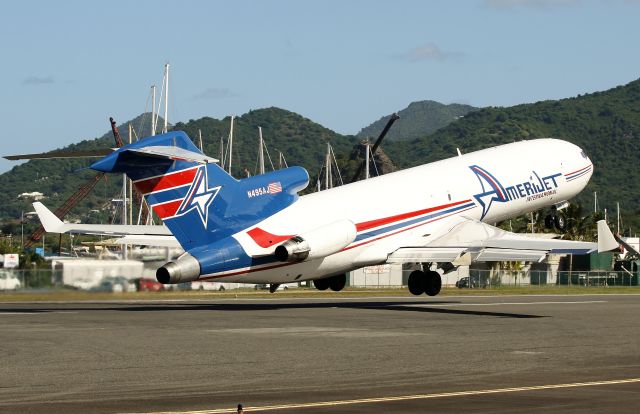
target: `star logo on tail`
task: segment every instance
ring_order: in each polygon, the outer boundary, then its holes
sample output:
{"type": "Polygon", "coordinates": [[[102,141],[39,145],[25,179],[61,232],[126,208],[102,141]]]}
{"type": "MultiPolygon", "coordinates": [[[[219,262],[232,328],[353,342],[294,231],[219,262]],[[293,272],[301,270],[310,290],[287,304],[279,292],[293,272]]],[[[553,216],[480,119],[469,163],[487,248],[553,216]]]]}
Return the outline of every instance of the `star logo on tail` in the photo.
{"type": "Polygon", "coordinates": [[[190,187],[182,203],[176,212],[176,216],[181,216],[188,213],[193,210],[196,210],[205,228],[207,227],[210,206],[220,190],[222,186],[209,187],[208,176],[205,166],[201,166],[198,170],[190,187]]]}

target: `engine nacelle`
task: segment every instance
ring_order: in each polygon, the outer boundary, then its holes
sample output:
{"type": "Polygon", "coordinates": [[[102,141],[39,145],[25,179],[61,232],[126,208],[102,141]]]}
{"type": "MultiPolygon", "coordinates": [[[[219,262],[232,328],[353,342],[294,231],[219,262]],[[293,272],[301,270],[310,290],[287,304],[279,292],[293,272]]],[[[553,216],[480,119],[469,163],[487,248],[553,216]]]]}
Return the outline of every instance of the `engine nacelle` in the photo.
{"type": "Polygon", "coordinates": [[[167,263],[161,267],[156,272],[156,277],[159,282],[165,284],[175,284],[197,280],[201,273],[200,262],[188,253],[184,253],[174,262],[167,263]]]}
{"type": "Polygon", "coordinates": [[[356,237],[357,231],[355,224],[349,220],[344,219],[293,237],[275,248],[275,254],[276,258],[281,261],[296,262],[330,255],[340,251],[354,241],[356,237]]]}

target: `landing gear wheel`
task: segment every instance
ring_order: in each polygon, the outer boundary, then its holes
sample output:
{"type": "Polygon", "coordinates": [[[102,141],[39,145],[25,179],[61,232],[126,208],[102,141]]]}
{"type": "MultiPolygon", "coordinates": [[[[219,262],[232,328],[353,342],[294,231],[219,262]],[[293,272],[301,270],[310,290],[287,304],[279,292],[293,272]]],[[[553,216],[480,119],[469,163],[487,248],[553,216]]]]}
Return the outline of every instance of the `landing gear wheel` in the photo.
{"type": "Polygon", "coordinates": [[[425,276],[423,279],[423,288],[425,293],[429,296],[436,296],[440,292],[442,284],[442,280],[441,279],[440,274],[434,271],[425,272],[425,276]]]}
{"type": "Polygon", "coordinates": [[[555,216],[554,217],[554,225],[556,229],[562,232],[566,231],[566,220],[564,216],[560,214],[559,214],[555,216]]]}
{"type": "Polygon", "coordinates": [[[545,228],[550,229],[552,229],[553,228],[555,223],[554,216],[550,214],[549,214],[545,216],[544,225],[545,223],[545,228]]]}
{"type": "Polygon", "coordinates": [[[316,289],[322,291],[327,290],[329,287],[330,282],[328,278],[324,278],[326,279],[318,279],[313,281],[313,283],[316,289]]]}
{"type": "Polygon", "coordinates": [[[345,287],[346,283],[346,276],[347,275],[344,274],[340,275],[334,276],[328,279],[329,281],[329,288],[333,291],[340,291],[345,287]]]}
{"type": "Polygon", "coordinates": [[[424,272],[418,270],[414,270],[409,276],[408,281],[408,287],[410,292],[414,295],[421,295],[424,291],[424,285],[423,281],[425,277],[424,272]]]}

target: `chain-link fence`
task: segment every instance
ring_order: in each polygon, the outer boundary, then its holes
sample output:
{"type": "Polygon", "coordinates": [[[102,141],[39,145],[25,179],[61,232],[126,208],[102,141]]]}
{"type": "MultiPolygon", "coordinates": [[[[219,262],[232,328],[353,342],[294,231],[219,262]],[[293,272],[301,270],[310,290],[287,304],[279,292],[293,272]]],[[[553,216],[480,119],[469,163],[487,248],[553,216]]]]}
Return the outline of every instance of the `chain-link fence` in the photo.
{"type": "Polygon", "coordinates": [[[524,271],[502,270],[490,270],[470,269],[467,276],[460,276],[456,282],[456,287],[467,288],[485,288],[510,286],[515,287],[538,286],[632,286],[638,286],[638,275],[633,273],[621,271],[559,271],[555,273],[534,270],[524,271]]]}
{"type": "Polygon", "coordinates": [[[40,289],[53,287],[53,286],[62,284],[61,273],[50,269],[0,269],[0,290],[40,289]]]}
{"type": "MultiPolygon", "coordinates": [[[[488,289],[502,287],[565,286],[585,287],[630,286],[638,286],[638,274],[622,271],[559,271],[555,273],[534,270],[524,271],[466,269],[452,272],[442,276],[443,287],[476,288],[488,289]]],[[[26,290],[33,289],[46,289],[64,286],[61,270],[41,269],[0,269],[0,291],[26,290]]],[[[412,270],[402,269],[402,267],[384,265],[357,270],[349,274],[348,285],[353,287],[364,288],[399,288],[407,285],[408,276],[412,270]]],[[[96,281],[92,290],[99,286],[100,281],[96,281]]]]}

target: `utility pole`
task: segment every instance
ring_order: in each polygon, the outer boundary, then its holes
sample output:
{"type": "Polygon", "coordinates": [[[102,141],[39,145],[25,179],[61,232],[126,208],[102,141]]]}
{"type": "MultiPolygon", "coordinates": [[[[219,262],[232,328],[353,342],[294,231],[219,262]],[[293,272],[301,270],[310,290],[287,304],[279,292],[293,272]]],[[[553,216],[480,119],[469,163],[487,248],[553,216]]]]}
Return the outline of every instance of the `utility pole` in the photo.
{"type": "Polygon", "coordinates": [[[531,232],[533,235],[534,231],[534,217],[533,212],[530,213],[531,225],[531,232]]]}
{"type": "MultiPolygon", "coordinates": [[[[128,192],[129,204],[129,224],[133,224],[133,185],[131,180],[127,180],[129,184],[128,192]]],[[[133,143],[132,142],[133,131],[133,127],[131,123],[129,123],[129,144],[133,143]]]]}

